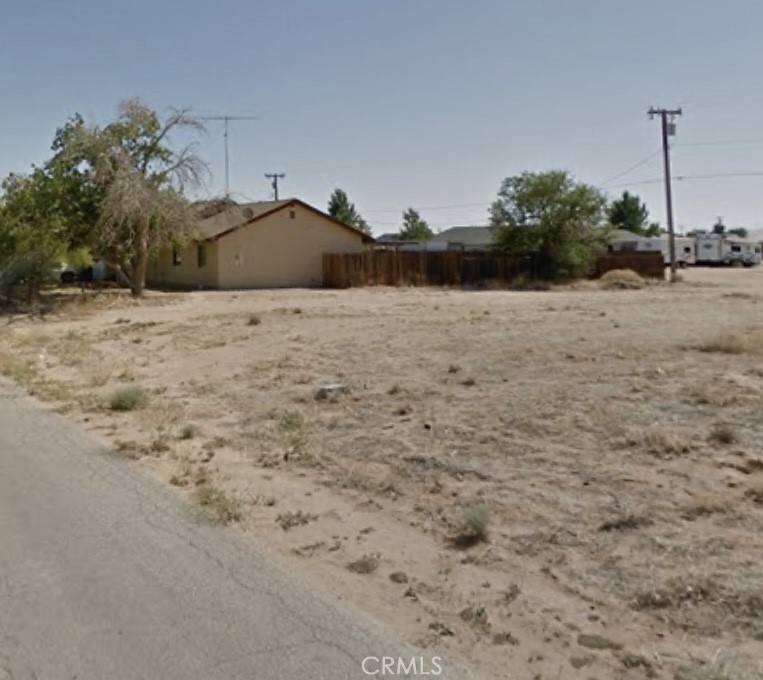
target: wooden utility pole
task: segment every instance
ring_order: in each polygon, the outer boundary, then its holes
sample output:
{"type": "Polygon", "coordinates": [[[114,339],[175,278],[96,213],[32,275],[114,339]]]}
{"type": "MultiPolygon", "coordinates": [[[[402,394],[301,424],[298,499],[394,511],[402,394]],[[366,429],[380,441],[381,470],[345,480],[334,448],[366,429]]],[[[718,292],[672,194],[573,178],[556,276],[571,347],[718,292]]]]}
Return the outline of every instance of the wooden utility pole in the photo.
{"type": "Polygon", "coordinates": [[[279,201],[278,184],[279,179],[285,178],[285,173],[266,173],[265,177],[272,180],[271,186],[272,186],[274,193],[274,200],[279,201]]]}
{"type": "Polygon", "coordinates": [[[677,281],[675,243],[670,166],[669,145],[669,137],[675,135],[675,127],[674,118],[683,114],[681,108],[671,110],[667,109],[659,109],[652,107],[648,112],[651,119],[658,115],[661,119],[661,126],[664,167],[664,174],[666,205],[666,212],[668,228],[670,267],[670,280],[672,284],[677,281]]]}

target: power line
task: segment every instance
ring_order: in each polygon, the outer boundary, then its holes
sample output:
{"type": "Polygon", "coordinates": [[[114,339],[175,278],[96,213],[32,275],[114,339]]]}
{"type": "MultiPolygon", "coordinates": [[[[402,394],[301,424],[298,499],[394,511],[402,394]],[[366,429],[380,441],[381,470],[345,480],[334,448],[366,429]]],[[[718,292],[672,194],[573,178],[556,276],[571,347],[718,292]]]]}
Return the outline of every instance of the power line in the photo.
{"type": "MultiPolygon", "coordinates": [[[[756,170],[752,171],[745,171],[721,173],[712,173],[674,176],[673,181],[682,181],[702,179],[716,179],[746,177],[756,177],[763,176],[763,170],[756,170]]],[[[663,178],[651,178],[618,185],[611,188],[625,188],[633,186],[663,182],[663,178]]]]}
{"type": "Polygon", "coordinates": [[[744,144],[754,144],[763,143],[763,138],[739,138],[735,139],[718,140],[682,143],[675,146],[682,147],[718,146],[744,144]]]}
{"type": "Polygon", "coordinates": [[[621,172],[599,183],[599,186],[605,186],[611,182],[624,176],[636,169],[642,166],[662,153],[662,149],[658,149],[647,156],[621,172]]]}
{"type": "MultiPolygon", "coordinates": [[[[483,207],[489,204],[484,202],[480,202],[478,203],[472,203],[456,204],[432,206],[422,206],[417,208],[418,210],[425,211],[444,210],[451,209],[475,207],[483,207]]],[[[405,210],[397,209],[372,209],[363,211],[364,214],[379,213],[401,213],[405,210]]]]}

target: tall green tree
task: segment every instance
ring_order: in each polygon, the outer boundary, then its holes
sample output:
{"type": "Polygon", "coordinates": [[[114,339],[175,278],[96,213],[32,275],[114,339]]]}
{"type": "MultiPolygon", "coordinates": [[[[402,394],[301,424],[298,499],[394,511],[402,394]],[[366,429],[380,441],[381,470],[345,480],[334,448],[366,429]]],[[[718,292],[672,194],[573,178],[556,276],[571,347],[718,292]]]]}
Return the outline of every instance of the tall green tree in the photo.
{"type": "Polygon", "coordinates": [[[428,224],[412,206],[403,213],[403,226],[398,237],[402,240],[417,241],[429,241],[434,235],[428,224]]]}
{"type": "Polygon", "coordinates": [[[50,282],[55,276],[70,242],[70,235],[65,221],[61,218],[58,192],[53,178],[41,168],[34,168],[30,175],[11,175],[3,181],[0,202],[0,289],[4,297],[14,297],[22,288],[26,290],[27,301],[32,302],[36,299],[43,284],[50,282]]]}
{"type": "Polygon", "coordinates": [[[350,200],[346,192],[339,188],[336,188],[331,195],[328,204],[328,213],[337,220],[349,226],[359,230],[367,234],[371,233],[370,227],[361,216],[354,205],[350,200]]]}
{"type": "Polygon", "coordinates": [[[649,212],[645,204],[640,198],[625,191],[620,198],[612,202],[607,210],[609,222],[614,228],[626,230],[642,236],[659,236],[661,232],[659,225],[649,221],[649,212]]]}
{"type": "Polygon", "coordinates": [[[190,144],[177,148],[170,143],[174,133],[191,134],[203,132],[203,125],[185,110],[172,110],[163,120],[154,110],[137,100],[127,100],[120,105],[118,118],[105,126],[88,125],[77,115],[58,131],[53,146],[55,155],[48,167],[64,177],[73,200],[66,219],[71,226],[80,218],[83,224],[76,240],[84,242],[100,255],[138,297],[144,291],[149,258],[163,248],[184,243],[195,234],[196,215],[184,195],[185,190],[201,185],[207,167],[190,144]]]}
{"type": "Polygon", "coordinates": [[[606,237],[605,197],[598,189],[575,180],[569,173],[562,171],[550,171],[539,173],[526,172],[503,180],[497,198],[490,208],[490,223],[493,233],[495,247],[501,251],[513,254],[539,253],[546,258],[551,279],[567,279],[588,275],[594,256],[594,247],[606,237]]]}

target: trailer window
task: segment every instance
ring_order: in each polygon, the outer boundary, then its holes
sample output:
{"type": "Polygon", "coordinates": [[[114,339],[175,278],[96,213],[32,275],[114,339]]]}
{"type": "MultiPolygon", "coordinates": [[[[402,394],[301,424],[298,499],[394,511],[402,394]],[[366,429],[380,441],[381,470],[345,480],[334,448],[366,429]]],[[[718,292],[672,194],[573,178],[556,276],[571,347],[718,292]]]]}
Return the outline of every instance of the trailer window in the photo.
{"type": "Polygon", "coordinates": [[[731,252],[741,252],[741,246],[737,245],[732,245],[731,248],[731,252]]]}
{"type": "Polygon", "coordinates": [[[691,247],[687,246],[685,246],[684,249],[684,253],[686,254],[690,254],[692,251],[691,247]]]}

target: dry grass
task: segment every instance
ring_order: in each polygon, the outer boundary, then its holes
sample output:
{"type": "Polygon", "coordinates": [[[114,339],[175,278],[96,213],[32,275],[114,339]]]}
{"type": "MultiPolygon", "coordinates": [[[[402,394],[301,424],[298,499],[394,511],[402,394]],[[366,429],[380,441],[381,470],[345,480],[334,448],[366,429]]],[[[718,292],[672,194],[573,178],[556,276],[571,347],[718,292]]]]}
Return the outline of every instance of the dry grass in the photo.
{"type": "MultiPolygon", "coordinates": [[[[760,569],[763,558],[761,457],[763,373],[752,353],[700,354],[692,350],[698,341],[746,323],[740,311],[755,312],[749,302],[720,299],[733,289],[763,290],[763,268],[736,273],[732,287],[718,281],[729,272],[711,271],[712,285],[679,287],[649,285],[648,292],[606,294],[569,287],[542,293],[405,289],[192,293],[179,305],[163,310],[129,308],[130,325],[113,325],[118,314],[92,318],[86,330],[101,329],[94,350],[114,374],[103,373],[104,390],[92,390],[90,361],[71,371],[49,349],[77,323],[33,320],[16,323],[0,339],[0,356],[7,345],[22,378],[71,400],[77,416],[100,434],[137,443],[125,450],[153,473],[203,500],[206,511],[223,524],[244,511],[253,513],[249,528],[289,563],[298,547],[313,546],[310,577],[416,640],[433,634],[426,625],[436,618],[454,634],[447,642],[454,652],[478,660],[488,677],[527,675],[527,654],[542,650],[546,659],[532,662],[533,673],[554,678],[569,655],[591,652],[575,645],[577,633],[601,633],[629,643],[624,651],[600,651],[585,677],[646,677],[643,653],[665,679],[690,662],[689,651],[725,645],[745,658],[763,658],[760,569]],[[122,367],[152,392],[150,407],[123,417],[106,409],[83,414],[77,391],[99,395],[129,384],[122,367]],[[498,646],[458,616],[466,607],[489,612],[491,633],[517,633],[517,650],[498,646]],[[313,402],[314,388],[334,381],[352,385],[353,392],[334,402],[313,402]],[[730,446],[707,439],[716,422],[730,422],[741,441],[730,446]],[[404,570],[410,581],[392,595],[387,574],[404,570]],[[151,456],[152,439],[165,435],[174,450],[151,456]],[[36,375],[38,343],[45,342],[52,360],[36,375]],[[384,578],[348,575],[345,566],[357,562],[360,573],[383,572],[384,578]],[[508,583],[522,578],[522,593],[503,599],[508,583]],[[251,313],[262,314],[262,325],[246,328],[251,313]],[[242,336],[220,347],[221,331],[242,336]],[[191,422],[204,426],[204,437],[192,434],[191,422]],[[649,648],[632,646],[630,639],[650,640],[649,648]]],[[[76,359],[77,341],[69,336],[61,353],[76,359]]]]}
{"type": "Polygon", "coordinates": [[[688,394],[696,404],[723,408],[729,406],[741,404],[746,401],[746,396],[738,386],[724,383],[715,382],[703,383],[690,388],[688,394]]]}
{"type": "Polygon", "coordinates": [[[696,345],[694,348],[702,352],[711,353],[736,354],[753,354],[758,355],[763,354],[763,329],[742,329],[738,330],[725,332],[721,334],[696,345]]]}
{"type": "Polygon", "coordinates": [[[682,517],[688,520],[693,520],[702,517],[717,514],[723,514],[729,512],[732,507],[732,502],[730,498],[717,495],[703,495],[692,500],[682,511],[682,517]]]}
{"type": "Polygon", "coordinates": [[[715,658],[708,661],[700,661],[696,660],[687,665],[682,666],[674,673],[674,680],[753,680],[753,676],[735,668],[733,663],[727,660],[720,658],[715,658]]]}
{"type": "Polygon", "coordinates": [[[681,431],[659,427],[655,427],[644,431],[631,442],[641,445],[648,452],[654,455],[661,456],[674,456],[686,454],[691,451],[691,440],[681,431]]]}
{"type": "Polygon", "coordinates": [[[308,513],[299,510],[295,512],[289,511],[280,514],[276,517],[276,521],[283,530],[287,531],[295,527],[302,526],[318,519],[317,515],[308,513]]]}
{"type": "Polygon", "coordinates": [[[643,288],[647,285],[645,280],[637,273],[629,269],[617,269],[606,272],[598,279],[599,287],[605,290],[628,289],[639,289],[643,288]]]}
{"type": "Polygon", "coordinates": [[[0,353],[0,375],[9,379],[23,386],[28,386],[37,378],[38,374],[32,361],[19,358],[11,354],[0,353]]]}

